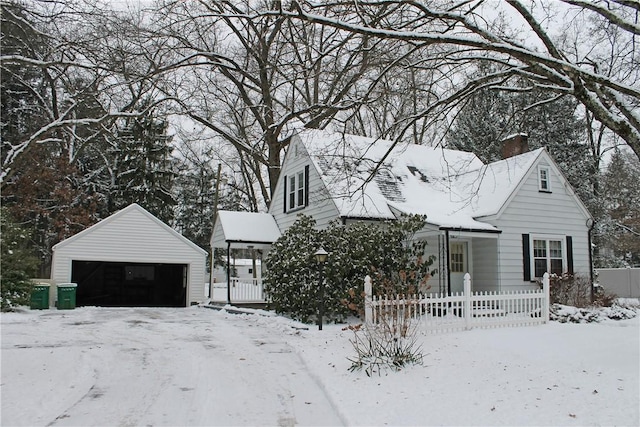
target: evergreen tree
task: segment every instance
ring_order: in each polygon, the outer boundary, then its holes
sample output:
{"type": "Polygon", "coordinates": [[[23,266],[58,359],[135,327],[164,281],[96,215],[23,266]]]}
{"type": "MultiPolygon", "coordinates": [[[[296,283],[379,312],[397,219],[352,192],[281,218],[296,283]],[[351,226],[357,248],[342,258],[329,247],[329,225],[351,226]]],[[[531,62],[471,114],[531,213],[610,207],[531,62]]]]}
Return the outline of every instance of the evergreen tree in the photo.
{"type": "Polygon", "coordinates": [[[0,285],[0,306],[3,311],[16,306],[28,304],[32,284],[29,279],[34,277],[37,271],[38,259],[31,250],[30,237],[30,231],[18,225],[5,207],[0,209],[0,240],[1,244],[0,255],[1,268],[0,285]]]}
{"type": "Polygon", "coordinates": [[[603,201],[604,207],[608,214],[608,220],[599,225],[600,233],[603,237],[596,250],[596,266],[604,267],[640,266],[640,188],[638,184],[640,180],[640,161],[631,154],[617,150],[612,157],[603,178],[603,201]]]}
{"type": "Polygon", "coordinates": [[[153,110],[144,111],[146,105],[141,105],[141,116],[128,119],[116,132],[116,138],[106,156],[112,161],[110,171],[113,185],[109,197],[109,211],[114,212],[123,208],[132,203],[137,203],[167,224],[172,224],[174,217],[174,207],[176,203],[173,192],[173,188],[175,176],[175,166],[172,154],[171,137],[167,135],[168,121],[156,117],[153,110]]]}
{"type": "MultiPolygon", "coordinates": [[[[1,64],[0,93],[1,113],[0,130],[0,138],[2,142],[2,161],[4,162],[9,147],[20,142],[33,131],[40,128],[45,122],[47,117],[46,104],[48,97],[48,87],[41,69],[35,65],[3,63],[1,64]]],[[[16,55],[31,58],[39,58],[46,42],[45,36],[37,32],[30,20],[24,5],[20,3],[7,3],[3,2],[1,6],[1,26],[0,49],[3,55],[16,55]]]]}
{"type": "Polygon", "coordinates": [[[205,250],[209,249],[211,235],[212,233],[215,205],[216,173],[208,164],[198,168],[190,168],[188,163],[182,162],[180,169],[180,173],[176,176],[174,190],[176,201],[175,228],[184,236],[205,250]]]}

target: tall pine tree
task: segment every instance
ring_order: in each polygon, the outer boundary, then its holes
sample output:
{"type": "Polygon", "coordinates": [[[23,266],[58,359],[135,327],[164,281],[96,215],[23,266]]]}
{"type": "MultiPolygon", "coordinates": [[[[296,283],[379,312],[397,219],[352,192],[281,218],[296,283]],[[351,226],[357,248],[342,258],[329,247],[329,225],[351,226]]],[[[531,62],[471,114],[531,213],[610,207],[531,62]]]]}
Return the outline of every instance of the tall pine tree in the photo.
{"type": "Polygon", "coordinates": [[[154,109],[145,110],[149,102],[141,106],[142,113],[138,116],[127,119],[117,131],[116,136],[107,155],[111,160],[110,170],[112,182],[111,194],[109,196],[109,211],[113,212],[123,208],[132,203],[137,203],[146,209],[167,224],[172,224],[174,217],[174,208],[176,201],[172,190],[176,173],[172,155],[171,136],[167,135],[168,122],[154,114],[154,109]]]}
{"type": "Polygon", "coordinates": [[[603,176],[603,205],[608,215],[606,220],[599,225],[603,237],[600,243],[596,248],[595,266],[604,267],[615,267],[640,266],[640,188],[638,184],[640,180],[640,161],[631,153],[616,150],[603,176]]]}

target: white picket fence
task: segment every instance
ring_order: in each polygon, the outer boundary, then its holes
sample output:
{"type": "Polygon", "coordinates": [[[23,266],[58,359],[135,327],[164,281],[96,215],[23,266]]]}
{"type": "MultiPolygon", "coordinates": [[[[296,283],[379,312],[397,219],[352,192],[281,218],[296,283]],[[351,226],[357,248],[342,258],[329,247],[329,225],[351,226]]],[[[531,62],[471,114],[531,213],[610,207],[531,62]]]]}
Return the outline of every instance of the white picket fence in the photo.
{"type": "MultiPolygon", "coordinates": [[[[230,299],[232,303],[262,303],[266,302],[266,295],[264,291],[264,287],[261,279],[257,278],[246,278],[231,277],[230,299]]],[[[214,291],[212,296],[212,300],[218,302],[226,302],[228,297],[227,283],[216,283],[214,286],[214,291]]]]}
{"type": "Polygon", "coordinates": [[[504,292],[471,292],[471,278],[467,272],[464,279],[464,292],[451,295],[430,294],[407,296],[400,295],[392,296],[373,296],[370,276],[365,277],[365,321],[368,326],[391,321],[398,323],[404,318],[415,322],[420,331],[431,332],[457,331],[478,328],[537,325],[549,322],[549,275],[545,272],[542,289],[504,292]],[[389,316],[396,316],[391,320],[389,316]]]}

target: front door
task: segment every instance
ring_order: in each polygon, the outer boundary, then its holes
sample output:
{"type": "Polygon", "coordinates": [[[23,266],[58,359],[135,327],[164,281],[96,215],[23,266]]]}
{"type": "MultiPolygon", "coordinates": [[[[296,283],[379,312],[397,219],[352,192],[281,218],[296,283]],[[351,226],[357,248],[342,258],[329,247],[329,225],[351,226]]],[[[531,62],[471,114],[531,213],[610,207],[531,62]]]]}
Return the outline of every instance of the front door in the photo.
{"type": "Polygon", "coordinates": [[[450,268],[451,290],[452,293],[463,292],[464,286],[464,275],[469,272],[468,263],[468,242],[462,241],[458,241],[449,243],[450,261],[450,268]]]}

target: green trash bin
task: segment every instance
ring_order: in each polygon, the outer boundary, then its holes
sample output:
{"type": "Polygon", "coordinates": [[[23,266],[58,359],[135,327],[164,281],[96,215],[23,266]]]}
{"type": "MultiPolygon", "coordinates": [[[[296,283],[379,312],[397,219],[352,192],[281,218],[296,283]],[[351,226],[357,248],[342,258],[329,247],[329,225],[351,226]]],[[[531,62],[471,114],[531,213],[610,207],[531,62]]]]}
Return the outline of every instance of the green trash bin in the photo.
{"type": "Polygon", "coordinates": [[[34,285],[31,291],[30,300],[30,309],[49,309],[49,293],[50,285],[38,283],[34,285]]]}
{"type": "Polygon", "coordinates": [[[76,292],[77,284],[73,283],[65,283],[57,285],[57,297],[58,295],[57,308],[60,309],[74,309],[76,306],[76,292]]]}

